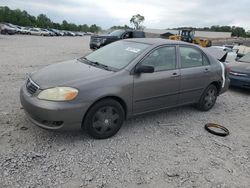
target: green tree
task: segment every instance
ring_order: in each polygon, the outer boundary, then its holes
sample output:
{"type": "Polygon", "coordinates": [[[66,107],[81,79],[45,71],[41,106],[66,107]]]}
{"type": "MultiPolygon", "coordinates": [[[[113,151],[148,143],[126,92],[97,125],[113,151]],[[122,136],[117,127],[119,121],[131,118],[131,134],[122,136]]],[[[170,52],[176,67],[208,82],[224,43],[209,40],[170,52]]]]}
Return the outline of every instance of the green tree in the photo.
{"type": "Polygon", "coordinates": [[[123,25],[125,26],[114,26],[110,27],[111,30],[124,29],[133,29],[127,25],[123,25]]]}
{"type": "Polygon", "coordinates": [[[93,32],[97,32],[102,29],[94,23],[90,28],[87,24],[79,25],[77,25],[73,23],[68,23],[65,19],[61,24],[52,22],[45,14],[41,14],[36,17],[31,15],[26,11],[22,11],[18,9],[14,10],[12,10],[6,6],[0,6],[0,22],[6,22],[22,26],[31,26],[45,28],[51,28],[67,30],[76,31],[82,31],[86,32],[90,31],[93,32]]]}
{"type": "Polygon", "coordinates": [[[48,28],[52,27],[53,24],[52,23],[50,19],[44,14],[41,14],[37,16],[36,26],[37,25],[39,27],[44,28],[48,28]]]}
{"type": "Polygon", "coordinates": [[[142,29],[143,28],[142,23],[144,22],[145,18],[145,17],[139,14],[135,15],[134,14],[130,20],[130,23],[133,24],[135,29],[137,30],[138,29],[142,29]]]}
{"type": "Polygon", "coordinates": [[[233,26],[232,29],[232,36],[243,37],[247,36],[246,35],[245,29],[241,27],[239,27],[233,26]]]}
{"type": "Polygon", "coordinates": [[[89,31],[95,33],[99,32],[101,29],[100,27],[95,24],[94,24],[89,27],[89,31]]]}

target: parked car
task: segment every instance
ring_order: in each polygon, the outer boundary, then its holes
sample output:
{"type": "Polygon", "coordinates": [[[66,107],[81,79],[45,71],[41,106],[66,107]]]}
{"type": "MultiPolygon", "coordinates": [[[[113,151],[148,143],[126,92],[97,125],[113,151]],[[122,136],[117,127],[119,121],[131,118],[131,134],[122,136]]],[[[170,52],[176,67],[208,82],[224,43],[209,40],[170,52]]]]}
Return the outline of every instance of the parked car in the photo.
{"type": "Polygon", "coordinates": [[[76,36],[75,33],[71,32],[72,31],[67,31],[63,30],[62,32],[64,33],[64,36],[76,36]]]}
{"type": "Polygon", "coordinates": [[[29,31],[30,27],[21,27],[21,29],[20,33],[23,34],[29,34],[29,31]]]}
{"type": "Polygon", "coordinates": [[[84,36],[86,34],[83,32],[76,32],[75,35],[78,36],[84,36]]]}
{"type": "Polygon", "coordinates": [[[114,31],[108,35],[95,35],[91,36],[90,43],[90,49],[97,49],[101,47],[111,43],[115,41],[122,40],[120,39],[135,38],[145,38],[145,34],[143,31],[129,30],[116,30],[114,31]]]}
{"type": "Polygon", "coordinates": [[[68,32],[68,36],[76,36],[76,34],[75,33],[71,31],[66,31],[68,32]]]}
{"type": "Polygon", "coordinates": [[[209,48],[213,48],[227,52],[227,55],[226,62],[234,62],[236,60],[237,56],[237,51],[238,50],[234,49],[224,46],[212,46],[209,48]]]}
{"type": "Polygon", "coordinates": [[[238,60],[238,62],[234,63],[231,64],[231,70],[229,75],[230,81],[230,85],[233,86],[250,89],[250,52],[238,60]]]}
{"type": "Polygon", "coordinates": [[[155,39],[145,38],[143,39],[130,39],[118,41],[99,49],[88,55],[79,59],[51,65],[31,74],[22,87],[20,93],[21,103],[32,122],[41,127],[48,129],[58,129],[78,127],[84,128],[88,134],[95,138],[107,138],[113,136],[121,127],[125,119],[141,114],[167,108],[190,104],[196,104],[197,108],[203,111],[209,111],[214,105],[218,96],[227,90],[229,85],[228,72],[227,66],[217,60],[198,46],[184,42],[161,39],[155,39]]]}
{"type": "Polygon", "coordinates": [[[54,33],[54,36],[63,36],[63,33],[56,29],[46,29],[49,30],[49,31],[54,33]]]}
{"type": "Polygon", "coordinates": [[[14,29],[16,32],[17,33],[21,34],[20,33],[21,31],[20,26],[15,25],[10,23],[5,23],[5,25],[9,26],[9,27],[14,29]]]}
{"type": "Polygon", "coordinates": [[[45,29],[40,29],[42,37],[43,36],[52,36],[53,34],[49,31],[45,29]]]}
{"type": "Polygon", "coordinates": [[[31,35],[39,35],[40,37],[41,33],[41,30],[38,28],[31,28],[28,30],[28,34],[31,35]]]}
{"type": "Polygon", "coordinates": [[[11,35],[16,34],[16,29],[13,28],[8,26],[9,25],[4,24],[0,24],[0,33],[3,34],[7,34],[11,35]]]}
{"type": "Polygon", "coordinates": [[[245,55],[250,52],[250,47],[248,46],[243,45],[240,43],[235,45],[234,45],[233,49],[236,50],[237,50],[238,54],[237,52],[237,57],[240,58],[244,56],[245,55]]]}

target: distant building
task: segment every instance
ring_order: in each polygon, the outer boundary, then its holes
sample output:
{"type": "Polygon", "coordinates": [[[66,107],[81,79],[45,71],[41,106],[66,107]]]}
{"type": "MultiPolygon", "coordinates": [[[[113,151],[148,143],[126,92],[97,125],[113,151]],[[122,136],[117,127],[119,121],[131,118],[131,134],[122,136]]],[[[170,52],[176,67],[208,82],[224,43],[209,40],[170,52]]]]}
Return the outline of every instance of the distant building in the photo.
{"type": "MultiPolygon", "coordinates": [[[[145,28],[144,31],[146,35],[146,37],[151,38],[155,38],[159,37],[164,38],[169,38],[165,36],[168,36],[170,34],[178,34],[179,32],[179,30],[155,29],[149,29],[145,28]]],[[[211,39],[222,38],[231,38],[232,33],[230,32],[222,32],[204,31],[195,31],[195,37],[207,38],[211,39]]]]}

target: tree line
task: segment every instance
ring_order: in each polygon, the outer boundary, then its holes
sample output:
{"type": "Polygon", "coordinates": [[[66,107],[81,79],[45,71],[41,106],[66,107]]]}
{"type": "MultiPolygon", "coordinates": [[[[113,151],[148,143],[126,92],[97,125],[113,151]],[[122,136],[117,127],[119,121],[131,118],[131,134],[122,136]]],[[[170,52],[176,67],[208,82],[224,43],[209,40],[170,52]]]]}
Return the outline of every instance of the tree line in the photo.
{"type": "Polygon", "coordinates": [[[96,25],[97,24],[93,24],[89,26],[86,24],[81,25],[77,25],[73,23],[70,23],[65,20],[62,21],[62,23],[56,23],[50,20],[45,14],[41,14],[36,17],[31,15],[26,11],[25,10],[21,11],[20,9],[11,10],[9,7],[5,6],[0,6],[0,22],[4,22],[11,23],[16,25],[25,26],[37,27],[44,28],[51,28],[63,30],[76,31],[91,32],[96,33],[101,30],[101,27],[96,25]]]}
{"type": "Polygon", "coordinates": [[[178,30],[187,29],[193,29],[199,31],[207,31],[224,32],[231,32],[232,34],[232,36],[241,37],[250,37],[250,36],[245,30],[243,27],[231,26],[225,26],[213,25],[215,26],[201,28],[187,27],[183,27],[173,28],[178,30]]]}

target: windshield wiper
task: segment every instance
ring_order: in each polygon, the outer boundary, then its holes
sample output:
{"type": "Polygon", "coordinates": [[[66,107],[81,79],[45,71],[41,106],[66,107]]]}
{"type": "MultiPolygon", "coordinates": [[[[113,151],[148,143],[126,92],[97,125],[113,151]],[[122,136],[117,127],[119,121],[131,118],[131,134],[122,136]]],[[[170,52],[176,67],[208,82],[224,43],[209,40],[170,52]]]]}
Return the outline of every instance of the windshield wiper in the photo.
{"type": "Polygon", "coordinates": [[[86,60],[84,61],[88,63],[87,64],[98,67],[102,68],[109,71],[114,71],[114,69],[106,65],[102,64],[98,62],[95,62],[90,60],[85,57],[83,57],[79,59],[81,62],[81,59],[86,60]]]}

